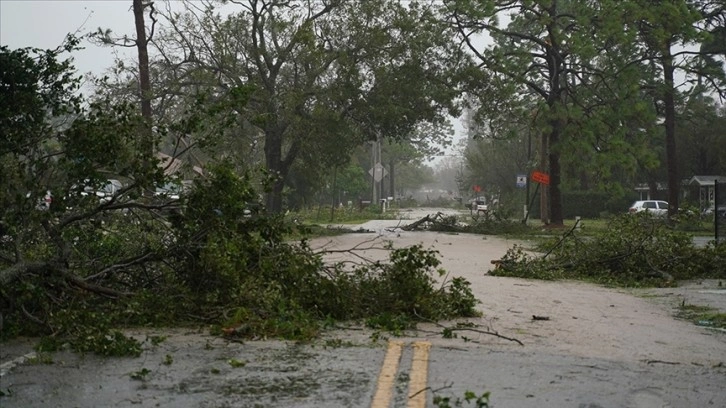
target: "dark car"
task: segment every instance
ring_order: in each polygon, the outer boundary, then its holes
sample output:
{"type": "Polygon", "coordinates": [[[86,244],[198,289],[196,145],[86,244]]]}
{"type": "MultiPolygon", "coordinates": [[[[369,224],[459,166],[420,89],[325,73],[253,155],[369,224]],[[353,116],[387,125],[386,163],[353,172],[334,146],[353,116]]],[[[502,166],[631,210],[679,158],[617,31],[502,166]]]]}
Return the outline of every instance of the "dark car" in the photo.
{"type": "Polygon", "coordinates": [[[712,206],[703,211],[703,215],[707,216],[711,216],[715,213],[716,214],[718,218],[726,218],[726,205],[720,205],[717,207],[712,206]]]}

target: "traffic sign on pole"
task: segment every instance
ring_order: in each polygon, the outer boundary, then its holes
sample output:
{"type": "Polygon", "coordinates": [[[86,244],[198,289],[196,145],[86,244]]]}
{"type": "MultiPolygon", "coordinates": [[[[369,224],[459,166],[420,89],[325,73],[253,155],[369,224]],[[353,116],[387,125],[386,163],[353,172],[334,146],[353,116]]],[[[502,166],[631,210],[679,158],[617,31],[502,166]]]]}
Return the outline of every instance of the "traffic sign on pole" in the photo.
{"type": "Polygon", "coordinates": [[[541,172],[537,171],[533,171],[531,176],[532,180],[536,182],[541,184],[548,185],[550,184],[550,179],[548,174],[541,172]]]}
{"type": "Polygon", "coordinates": [[[526,175],[520,175],[522,174],[518,175],[517,174],[517,178],[516,183],[517,187],[521,188],[525,187],[527,182],[527,178],[526,175]]]}
{"type": "Polygon", "coordinates": [[[369,170],[369,174],[372,176],[375,181],[376,182],[380,182],[384,177],[388,175],[387,171],[386,170],[383,165],[379,162],[374,167],[369,170]]]}

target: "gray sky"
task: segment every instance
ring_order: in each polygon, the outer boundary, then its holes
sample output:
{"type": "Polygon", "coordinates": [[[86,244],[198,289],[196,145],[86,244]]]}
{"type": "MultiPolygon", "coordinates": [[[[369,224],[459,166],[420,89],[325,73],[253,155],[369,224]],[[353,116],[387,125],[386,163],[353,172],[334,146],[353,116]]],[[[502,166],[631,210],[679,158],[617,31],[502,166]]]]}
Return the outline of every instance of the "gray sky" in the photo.
{"type": "MultiPolygon", "coordinates": [[[[134,22],[131,10],[131,0],[114,0],[92,1],[66,0],[0,0],[0,44],[13,49],[25,47],[33,47],[51,49],[61,44],[67,33],[84,34],[95,30],[99,27],[112,29],[118,35],[128,34],[134,36],[134,22]]],[[[101,47],[87,42],[81,43],[85,49],[74,53],[75,65],[80,73],[92,72],[99,74],[113,63],[114,50],[109,47],[101,47]]]]}

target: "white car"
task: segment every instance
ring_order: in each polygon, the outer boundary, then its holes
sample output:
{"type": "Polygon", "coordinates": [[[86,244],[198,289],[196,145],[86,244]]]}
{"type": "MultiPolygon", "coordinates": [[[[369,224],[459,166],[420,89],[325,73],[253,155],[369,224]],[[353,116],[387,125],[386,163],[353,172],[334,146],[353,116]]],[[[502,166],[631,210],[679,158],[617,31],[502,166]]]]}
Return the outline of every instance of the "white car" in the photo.
{"type": "Polygon", "coordinates": [[[173,200],[178,200],[188,187],[187,188],[188,184],[171,182],[166,182],[163,186],[159,186],[155,188],[154,195],[156,197],[160,197],[167,198],[173,200]]]}
{"type": "Polygon", "coordinates": [[[629,213],[633,214],[641,212],[647,212],[654,216],[661,217],[667,216],[669,204],[665,201],[655,200],[643,200],[634,202],[629,209],[629,213]]]}
{"type": "MultiPolygon", "coordinates": [[[[122,189],[123,185],[119,180],[109,179],[99,186],[93,185],[87,180],[85,185],[80,192],[80,196],[84,197],[94,195],[99,199],[99,204],[103,204],[108,202],[122,189]]],[[[79,187],[73,186],[71,190],[76,191],[79,187]]]]}
{"type": "Polygon", "coordinates": [[[470,213],[478,215],[482,213],[486,214],[489,209],[485,197],[478,197],[470,201],[470,213]]]}

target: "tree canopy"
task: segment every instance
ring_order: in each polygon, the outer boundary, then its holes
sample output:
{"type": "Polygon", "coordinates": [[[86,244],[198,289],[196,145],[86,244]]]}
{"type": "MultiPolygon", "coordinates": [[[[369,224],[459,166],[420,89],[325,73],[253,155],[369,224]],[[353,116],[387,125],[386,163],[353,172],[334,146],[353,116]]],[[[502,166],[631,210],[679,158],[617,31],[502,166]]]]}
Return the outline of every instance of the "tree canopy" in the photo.
{"type": "MultiPolygon", "coordinates": [[[[716,6],[705,2],[586,2],[573,0],[563,1],[495,1],[481,2],[452,0],[444,2],[448,20],[458,31],[463,42],[479,62],[488,77],[489,93],[472,92],[481,122],[486,125],[488,133],[496,132],[502,118],[520,117],[539,133],[537,169],[550,174],[548,209],[552,223],[562,224],[561,188],[569,186],[617,188],[623,181],[656,167],[658,158],[651,149],[662,122],[672,210],[678,207],[678,179],[674,130],[676,86],[672,80],[676,66],[689,73],[696,72],[694,61],[703,61],[704,54],[697,51],[672,51],[673,47],[691,47],[705,40],[708,29],[714,32],[723,11],[716,6]],[[675,63],[676,56],[687,57],[675,63]]],[[[718,63],[712,65],[703,63],[699,75],[708,75],[710,84],[718,91],[724,67],[718,63]]]]}
{"type": "MultiPolygon", "coordinates": [[[[227,127],[227,154],[239,149],[238,161],[262,158],[264,167],[272,178],[267,200],[268,210],[275,212],[281,211],[283,190],[294,164],[309,157],[316,157],[305,166],[316,164],[331,168],[344,164],[354,148],[367,141],[385,138],[403,140],[412,135],[415,128],[426,122],[436,126],[447,121],[447,114],[456,114],[463,78],[461,68],[467,64],[467,57],[454,43],[449,27],[440,20],[435,7],[414,2],[376,1],[287,2],[240,1],[236,2],[184,2],[182,6],[159,11],[164,21],[151,42],[157,57],[150,62],[156,88],[154,100],[156,115],[174,113],[170,108],[187,110],[202,100],[206,103],[232,98],[219,112],[234,111],[227,119],[236,122],[236,129],[227,127]],[[259,155],[250,155],[250,146],[259,146],[259,155]]],[[[200,135],[190,132],[183,138],[189,146],[200,135]]]]}

